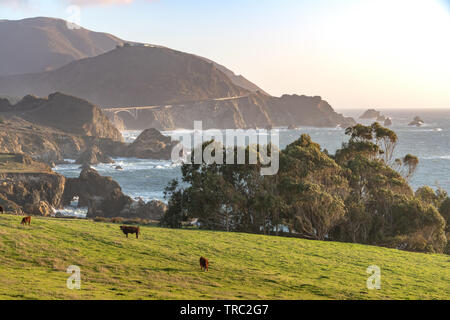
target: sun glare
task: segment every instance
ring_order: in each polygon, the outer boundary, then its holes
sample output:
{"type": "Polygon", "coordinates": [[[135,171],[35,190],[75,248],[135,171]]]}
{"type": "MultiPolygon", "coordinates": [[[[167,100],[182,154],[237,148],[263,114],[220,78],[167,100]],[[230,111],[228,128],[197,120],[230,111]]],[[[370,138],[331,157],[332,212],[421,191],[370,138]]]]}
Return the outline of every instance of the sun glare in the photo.
{"type": "Polygon", "coordinates": [[[439,0],[379,0],[377,1],[362,1],[355,5],[346,7],[338,14],[332,12],[326,26],[319,29],[320,34],[317,38],[326,39],[323,44],[326,48],[325,52],[333,52],[333,63],[339,61],[343,69],[353,73],[354,77],[369,79],[372,83],[372,88],[376,87],[385,92],[394,92],[396,88],[408,88],[411,94],[429,95],[437,99],[442,96],[442,92],[449,92],[444,87],[450,87],[450,59],[450,42],[448,38],[450,30],[450,15],[439,0]]]}

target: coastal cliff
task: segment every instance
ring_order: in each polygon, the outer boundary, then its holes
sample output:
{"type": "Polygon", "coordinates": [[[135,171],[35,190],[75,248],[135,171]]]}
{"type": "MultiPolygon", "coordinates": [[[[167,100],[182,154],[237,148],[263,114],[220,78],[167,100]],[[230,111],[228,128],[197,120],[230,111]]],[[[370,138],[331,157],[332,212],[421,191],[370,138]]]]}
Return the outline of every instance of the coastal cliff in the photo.
{"type": "Polygon", "coordinates": [[[79,197],[78,206],[88,208],[87,218],[103,217],[108,218],[120,217],[125,218],[138,218],[150,220],[159,220],[162,216],[166,209],[166,205],[159,201],[151,201],[147,203],[143,201],[136,201],[123,193],[119,184],[110,177],[103,177],[95,170],[91,168],[84,168],[78,178],[68,178],[65,187],[63,198],[63,205],[69,205],[74,197],[79,197]]]}
{"type": "Polygon", "coordinates": [[[8,100],[4,99],[0,102],[0,114],[6,118],[17,117],[38,126],[51,128],[69,134],[81,136],[92,136],[111,139],[115,141],[123,141],[123,138],[119,130],[112,125],[109,120],[101,111],[98,107],[85,100],[57,92],[48,96],[48,98],[41,98],[30,95],[26,96],[16,104],[10,104],[8,100]]]}
{"type": "Polygon", "coordinates": [[[60,208],[65,187],[65,177],[59,174],[52,172],[50,168],[44,164],[32,160],[29,156],[16,154],[0,154],[0,204],[6,212],[18,214],[24,213],[36,215],[47,216],[53,214],[54,208],[60,208]]]}
{"type": "Polygon", "coordinates": [[[49,164],[56,163],[64,163],[65,159],[78,159],[79,163],[95,164],[100,162],[109,163],[113,161],[108,157],[148,157],[158,159],[168,159],[174,145],[168,139],[155,130],[150,135],[146,135],[146,140],[139,139],[135,144],[124,143],[121,133],[109,120],[99,108],[82,99],[58,93],[54,93],[47,98],[27,96],[14,105],[5,99],[0,100],[0,116],[2,122],[0,128],[0,153],[17,153],[29,155],[35,159],[49,164]]]}
{"type": "Polygon", "coordinates": [[[232,129],[309,126],[322,127],[346,127],[356,124],[355,120],[336,113],[329,104],[320,97],[312,97],[293,95],[285,95],[279,98],[271,97],[261,93],[254,93],[242,97],[223,99],[218,99],[173,105],[167,105],[133,108],[111,108],[103,110],[110,120],[125,128],[132,130],[142,130],[150,127],[160,130],[172,130],[181,128],[188,129],[193,129],[194,121],[202,121],[204,129],[232,129]]]}

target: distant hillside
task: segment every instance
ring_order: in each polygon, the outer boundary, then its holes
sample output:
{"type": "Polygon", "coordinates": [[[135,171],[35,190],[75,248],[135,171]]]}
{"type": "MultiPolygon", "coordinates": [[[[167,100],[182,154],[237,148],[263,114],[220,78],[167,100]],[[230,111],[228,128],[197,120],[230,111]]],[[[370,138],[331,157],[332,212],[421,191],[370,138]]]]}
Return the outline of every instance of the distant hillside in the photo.
{"type": "MultiPolygon", "coordinates": [[[[142,227],[139,239],[124,237],[119,228],[119,224],[99,223],[83,220],[40,218],[33,217],[31,227],[19,228],[21,217],[2,215],[0,222],[2,242],[0,250],[0,299],[68,299],[72,300],[89,299],[232,299],[268,300],[273,299],[346,299],[350,300],[383,299],[450,299],[448,256],[442,255],[414,253],[364,245],[330,242],[313,241],[291,238],[246,234],[142,227]],[[81,290],[67,290],[65,284],[68,277],[66,269],[75,262],[82,269],[81,290]],[[381,290],[367,290],[367,280],[370,275],[366,273],[367,268],[375,264],[381,268],[381,290]],[[198,258],[205,255],[210,262],[210,272],[200,272],[198,258]],[[31,273],[33,280],[25,280],[31,273]]],[[[168,318],[175,319],[177,311],[169,311],[168,318]]]]}
{"type": "Polygon", "coordinates": [[[65,20],[49,18],[40,17],[15,21],[7,20],[0,20],[0,76],[40,72],[58,68],[74,60],[98,55],[107,52],[124,41],[114,36],[106,33],[94,32],[83,28],[79,29],[71,29],[67,28],[67,24],[65,20]]]}
{"type": "Polygon", "coordinates": [[[46,96],[53,92],[57,91],[76,96],[87,100],[98,105],[105,106],[153,105],[177,103],[217,98],[247,95],[248,91],[236,85],[222,72],[212,64],[196,56],[160,47],[129,46],[117,48],[109,52],[95,57],[74,61],[65,66],[53,71],[0,78],[0,94],[18,96],[29,94],[40,96],[46,96]]]}
{"type": "MultiPolygon", "coordinates": [[[[96,56],[111,50],[117,46],[129,42],[107,33],[95,32],[83,28],[77,29],[68,29],[66,20],[42,17],[14,21],[8,20],[0,20],[0,76],[14,75],[54,70],[76,60],[96,56]]],[[[231,70],[208,59],[199,57],[208,62],[213,63],[216,67],[227,75],[234,84],[253,92],[264,91],[243,77],[235,75],[231,70]]]]}
{"type": "Polygon", "coordinates": [[[227,68],[226,67],[206,58],[202,57],[199,57],[211,63],[213,63],[216,67],[218,69],[227,75],[234,84],[254,93],[258,92],[262,93],[266,95],[270,95],[269,94],[255,84],[251,82],[241,75],[237,75],[231,70],[227,68]]]}
{"type": "MultiPolygon", "coordinates": [[[[329,127],[340,126],[344,127],[354,124],[354,120],[336,113],[327,102],[318,97],[292,96],[272,97],[254,84],[225,67],[205,58],[159,46],[134,43],[124,43],[119,39],[107,34],[99,34],[83,29],[77,31],[68,29],[65,21],[47,18],[36,18],[19,21],[0,21],[0,29],[25,33],[21,39],[36,38],[40,43],[36,54],[34,45],[29,46],[27,41],[19,40],[8,42],[8,38],[2,42],[9,43],[7,50],[0,48],[0,61],[12,62],[21,61],[20,55],[25,55],[27,61],[34,61],[35,53],[38,58],[41,53],[53,62],[58,60],[52,53],[72,52],[64,57],[70,56],[73,61],[54,70],[42,72],[0,77],[0,96],[24,96],[29,94],[45,97],[54,92],[59,92],[78,97],[104,108],[139,106],[156,106],[153,110],[143,110],[138,112],[140,116],[135,118],[129,113],[113,114],[109,117],[119,127],[146,129],[152,127],[159,129],[191,128],[194,120],[203,120],[205,127],[214,128],[246,128],[280,126],[306,126],[329,127]],[[18,60],[14,57],[12,48],[20,52],[18,60]],[[32,36],[34,31],[43,37],[32,36]],[[100,42],[103,46],[92,46],[100,42]],[[103,50],[108,52],[95,55],[103,50]]],[[[53,69],[56,65],[50,64],[43,69],[53,69]]]]}

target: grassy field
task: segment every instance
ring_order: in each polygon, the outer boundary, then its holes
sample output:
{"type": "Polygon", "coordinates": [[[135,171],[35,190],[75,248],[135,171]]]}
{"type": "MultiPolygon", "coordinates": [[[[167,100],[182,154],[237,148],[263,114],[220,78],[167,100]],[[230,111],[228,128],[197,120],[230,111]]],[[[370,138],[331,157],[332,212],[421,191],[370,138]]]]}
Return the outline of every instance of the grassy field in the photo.
{"type": "Polygon", "coordinates": [[[45,164],[38,162],[33,162],[32,164],[28,164],[22,163],[17,161],[17,155],[7,154],[0,154],[0,173],[31,173],[44,172],[48,172],[48,168],[45,164]]]}
{"type": "Polygon", "coordinates": [[[189,230],[174,230],[149,227],[142,227],[142,237],[138,240],[134,237],[126,238],[120,231],[118,225],[88,221],[44,218],[33,218],[31,227],[19,226],[21,216],[0,215],[0,299],[450,299],[450,256],[412,253],[369,246],[265,236],[189,230]],[[67,275],[66,270],[69,265],[77,265],[81,268],[82,290],[69,290],[66,286],[67,275]],[[378,265],[381,269],[381,290],[370,291],[366,287],[368,265],[378,265]],[[208,256],[211,264],[209,272],[200,272],[198,262],[200,255],[208,256]]]}

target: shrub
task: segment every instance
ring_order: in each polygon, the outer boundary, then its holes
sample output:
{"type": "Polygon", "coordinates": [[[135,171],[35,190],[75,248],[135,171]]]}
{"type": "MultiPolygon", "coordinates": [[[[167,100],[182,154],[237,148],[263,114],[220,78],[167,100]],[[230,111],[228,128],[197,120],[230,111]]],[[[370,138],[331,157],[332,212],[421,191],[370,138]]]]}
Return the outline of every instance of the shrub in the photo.
{"type": "Polygon", "coordinates": [[[397,240],[401,238],[404,242],[400,245],[401,249],[415,251],[444,253],[447,243],[447,239],[445,235],[445,220],[440,214],[434,206],[424,203],[417,198],[409,199],[402,198],[392,206],[392,234],[397,240]]]}
{"type": "Polygon", "coordinates": [[[124,220],[124,219],[120,217],[116,217],[111,219],[111,223],[113,223],[122,224],[124,220]]]}
{"type": "Polygon", "coordinates": [[[448,196],[442,203],[439,209],[439,211],[442,216],[446,222],[446,231],[449,232],[450,232],[450,199],[448,196]]]}

